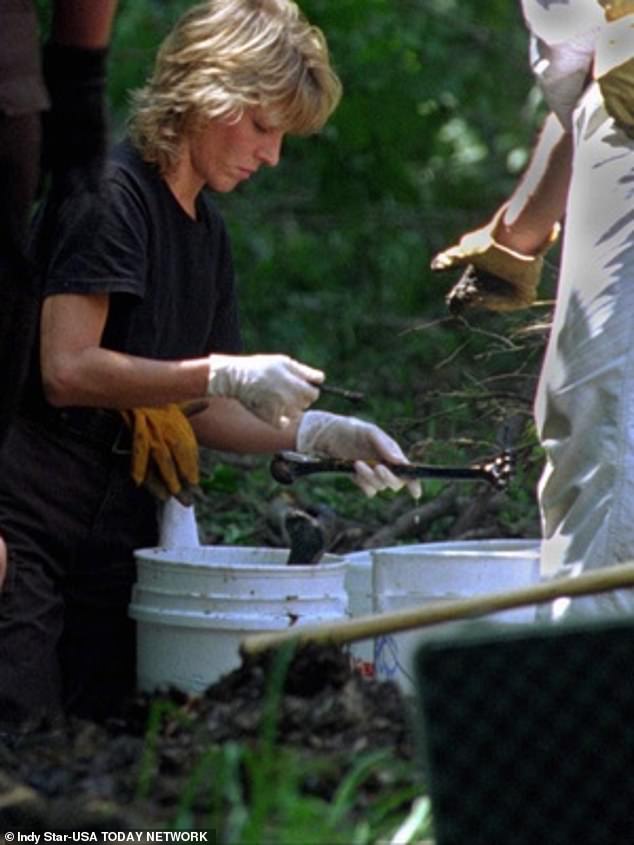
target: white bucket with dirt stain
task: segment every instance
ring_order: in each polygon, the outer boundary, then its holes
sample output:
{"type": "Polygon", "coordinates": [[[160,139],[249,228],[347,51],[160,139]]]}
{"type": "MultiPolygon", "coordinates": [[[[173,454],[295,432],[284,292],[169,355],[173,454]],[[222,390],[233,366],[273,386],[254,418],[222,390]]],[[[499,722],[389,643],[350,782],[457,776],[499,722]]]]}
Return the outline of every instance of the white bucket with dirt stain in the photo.
{"type": "MultiPolygon", "coordinates": [[[[345,555],[346,566],[345,585],[348,596],[349,615],[354,618],[373,614],[372,558],[370,551],[357,551],[345,555]]],[[[364,677],[374,678],[374,644],[372,639],[352,643],[349,647],[349,652],[353,668],[364,677]]]]}
{"type": "Polygon", "coordinates": [[[147,692],[171,686],[186,692],[199,693],[222,676],[240,665],[239,645],[244,636],[302,625],[340,620],[348,615],[348,602],[344,582],[346,565],[343,559],[327,554],[318,565],[286,565],[289,550],[230,546],[202,546],[187,548],[150,548],[136,551],[137,579],[128,613],[137,622],[137,686],[147,692]]]}
{"type": "MultiPolygon", "coordinates": [[[[488,540],[422,544],[372,550],[373,608],[376,613],[388,613],[431,603],[448,601],[526,587],[539,581],[540,540],[488,540]]],[[[451,622],[426,628],[379,636],[374,640],[374,668],[377,679],[396,681],[406,694],[413,695],[413,655],[423,638],[437,636],[439,631],[446,632],[451,622]]],[[[486,618],[505,623],[529,623],[535,620],[535,605],[496,613],[486,618]]]]}
{"type": "MultiPolygon", "coordinates": [[[[348,596],[350,616],[355,617],[369,615],[375,612],[375,593],[373,584],[374,554],[406,553],[427,555],[440,553],[444,556],[454,551],[475,553],[479,555],[495,552],[511,552],[517,554],[528,553],[532,560],[535,553],[535,549],[539,550],[540,541],[535,539],[500,539],[476,541],[448,541],[394,546],[353,552],[345,554],[347,566],[345,581],[348,596]]],[[[353,666],[364,676],[374,677],[376,673],[375,660],[375,644],[373,638],[352,643],[349,647],[353,666]]]]}

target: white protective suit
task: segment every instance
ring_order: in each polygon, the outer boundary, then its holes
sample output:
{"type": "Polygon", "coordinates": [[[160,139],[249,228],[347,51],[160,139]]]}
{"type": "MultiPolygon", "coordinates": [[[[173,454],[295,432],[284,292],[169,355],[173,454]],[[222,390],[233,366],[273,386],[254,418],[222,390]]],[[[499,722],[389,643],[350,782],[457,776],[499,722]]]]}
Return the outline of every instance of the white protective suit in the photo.
{"type": "MultiPolygon", "coordinates": [[[[535,413],[539,436],[546,452],[546,466],[538,488],[543,525],[542,575],[569,574],[634,560],[634,142],[607,115],[598,86],[591,77],[594,46],[604,24],[603,10],[595,0],[523,0],[524,16],[533,35],[531,57],[534,70],[550,106],[574,138],[573,173],[567,201],[559,285],[553,323],[537,393],[535,413]]],[[[634,590],[608,593],[556,604],[550,611],[557,617],[564,615],[586,616],[634,611],[634,590]]]]}

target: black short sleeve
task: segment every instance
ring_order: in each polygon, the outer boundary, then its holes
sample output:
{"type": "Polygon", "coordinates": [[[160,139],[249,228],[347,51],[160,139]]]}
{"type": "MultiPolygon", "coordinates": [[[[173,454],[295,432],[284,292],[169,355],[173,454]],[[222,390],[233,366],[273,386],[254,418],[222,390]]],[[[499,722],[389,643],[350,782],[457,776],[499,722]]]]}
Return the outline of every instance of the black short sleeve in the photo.
{"type": "Polygon", "coordinates": [[[186,214],[156,170],[142,161],[127,141],[116,150],[99,202],[67,201],[61,211],[56,238],[47,248],[44,294],[109,294],[110,310],[103,340],[104,346],[136,355],[166,360],[200,356],[212,351],[239,352],[241,343],[231,250],[224,222],[210,197],[200,196],[195,221],[186,214]]]}

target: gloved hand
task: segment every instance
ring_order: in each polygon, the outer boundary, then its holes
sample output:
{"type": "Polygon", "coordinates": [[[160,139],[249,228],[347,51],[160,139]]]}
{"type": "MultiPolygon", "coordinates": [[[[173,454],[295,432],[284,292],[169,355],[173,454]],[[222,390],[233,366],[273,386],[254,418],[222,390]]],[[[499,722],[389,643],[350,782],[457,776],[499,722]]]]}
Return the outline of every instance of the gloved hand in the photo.
{"type": "Polygon", "coordinates": [[[51,172],[53,193],[61,196],[78,191],[97,191],[101,177],[106,152],[108,128],[105,93],[107,49],[60,45],[51,42],[45,46],[43,54],[43,73],[51,101],[51,109],[43,114],[43,170],[51,172]]]}
{"type": "MultiPolygon", "coordinates": [[[[193,500],[193,490],[199,482],[198,445],[191,425],[182,407],[174,403],[160,407],[140,407],[120,412],[133,434],[131,474],[137,486],[145,485],[160,501],[166,501],[172,495],[185,506],[191,505],[193,500]]],[[[189,411],[188,407],[184,405],[185,411],[189,411]]],[[[197,405],[193,410],[199,410],[197,405]]]]}
{"type": "Polygon", "coordinates": [[[464,235],[457,244],[437,254],[430,263],[433,271],[444,271],[458,267],[466,267],[466,271],[446,298],[451,311],[459,311],[463,307],[482,307],[496,311],[510,311],[530,306],[535,300],[543,265],[543,256],[558,238],[559,226],[555,226],[536,255],[526,255],[510,249],[496,242],[494,234],[506,209],[504,205],[485,226],[464,235]]]}
{"type": "Polygon", "coordinates": [[[634,0],[614,0],[609,3],[603,3],[607,21],[599,36],[595,51],[593,74],[601,90],[606,110],[614,120],[630,137],[634,136],[634,0]]]}
{"type": "Polygon", "coordinates": [[[368,497],[373,497],[376,493],[388,488],[397,491],[406,486],[413,498],[421,497],[421,486],[418,480],[405,481],[397,476],[379,462],[408,463],[407,459],[398,444],[376,425],[353,417],[347,417],[320,411],[309,411],[304,413],[299,423],[296,440],[296,447],[299,452],[355,461],[355,474],[352,479],[368,497]]]}
{"type": "Polygon", "coordinates": [[[211,396],[222,396],[236,399],[257,417],[277,428],[284,428],[319,397],[318,384],[324,380],[324,373],[281,354],[240,356],[219,354],[212,354],[209,359],[210,368],[207,394],[211,396]]]}
{"type": "Polygon", "coordinates": [[[634,0],[598,0],[599,4],[603,7],[605,15],[607,21],[612,21],[617,20],[629,14],[634,14],[634,0]]]}

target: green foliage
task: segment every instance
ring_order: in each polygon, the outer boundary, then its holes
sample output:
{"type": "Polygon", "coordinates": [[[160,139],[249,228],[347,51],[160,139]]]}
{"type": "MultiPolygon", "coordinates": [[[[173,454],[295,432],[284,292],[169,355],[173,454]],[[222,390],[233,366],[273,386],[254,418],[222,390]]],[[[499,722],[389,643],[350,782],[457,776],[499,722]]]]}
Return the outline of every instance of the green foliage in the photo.
{"type": "Polygon", "coordinates": [[[241,271],[248,289],[245,307],[247,329],[254,345],[276,344],[308,353],[320,346],[323,365],[338,368],[351,357],[356,335],[367,323],[380,330],[387,319],[441,308],[442,287],[426,270],[433,251],[492,211],[511,183],[507,160],[531,142],[534,115],[525,108],[530,88],[526,61],[526,41],[515,4],[495,3],[482,21],[482,4],[471,3],[387,2],[380,0],[345,0],[336,4],[313,0],[302,5],[327,33],[334,61],[344,84],[344,98],[330,124],[317,139],[289,139],[284,164],[222,202],[233,225],[241,271]],[[504,100],[500,96],[501,76],[504,80],[504,100]]]}
{"type": "MultiPolygon", "coordinates": [[[[254,749],[240,743],[228,742],[219,747],[204,750],[193,769],[172,826],[176,830],[191,830],[201,826],[214,831],[218,841],[230,845],[355,845],[370,845],[380,841],[400,827],[409,807],[420,795],[421,788],[413,768],[392,759],[388,751],[364,753],[350,766],[330,802],[311,792],[309,784],[327,775],[328,761],[317,757],[309,759],[290,748],[274,747],[274,755],[264,763],[259,743],[254,749]],[[383,779],[386,789],[369,804],[359,796],[366,782],[378,776],[383,779]]],[[[426,814],[418,820],[417,832],[428,833],[431,819],[426,814]]]]}
{"type": "Polygon", "coordinates": [[[120,0],[115,24],[109,69],[109,91],[114,113],[117,134],[121,132],[125,123],[130,91],[143,85],[152,67],[157,47],[168,32],[180,13],[193,4],[188,0],[120,0]]]}

